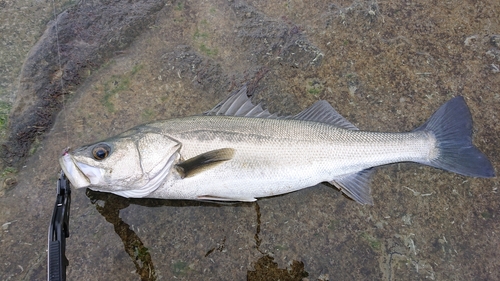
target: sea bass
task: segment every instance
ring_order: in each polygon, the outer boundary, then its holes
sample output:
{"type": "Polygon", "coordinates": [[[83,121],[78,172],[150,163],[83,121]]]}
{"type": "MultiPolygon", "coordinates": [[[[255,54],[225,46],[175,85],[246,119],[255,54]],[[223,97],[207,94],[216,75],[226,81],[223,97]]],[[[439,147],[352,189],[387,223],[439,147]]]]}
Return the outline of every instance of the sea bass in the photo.
{"type": "Polygon", "coordinates": [[[252,103],[244,86],[239,92],[235,93],[203,115],[172,119],[140,125],[114,137],[70,151],[65,150],[60,158],[61,167],[74,187],[112,193],[129,198],[152,198],[251,202],[259,198],[289,193],[324,182],[330,182],[352,199],[362,204],[374,204],[370,193],[369,178],[373,167],[398,162],[414,162],[431,166],[467,176],[488,178],[496,176],[488,158],[472,144],[472,117],[463,97],[455,97],[440,107],[425,124],[410,132],[396,133],[361,131],[334,110],[327,101],[319,101],[295,116],[280,117],[252,103]]]}

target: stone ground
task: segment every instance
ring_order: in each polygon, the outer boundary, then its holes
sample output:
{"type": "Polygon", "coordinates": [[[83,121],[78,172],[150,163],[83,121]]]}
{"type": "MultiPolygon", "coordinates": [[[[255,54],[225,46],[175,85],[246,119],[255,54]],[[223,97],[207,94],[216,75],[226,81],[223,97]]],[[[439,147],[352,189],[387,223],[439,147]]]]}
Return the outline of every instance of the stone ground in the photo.
{"type": "MultiPolygon", "coordinates": [[[[0,214],[1,280],[45,280],[46,272],[47,229],[55,198],[55,185],[60,169],[57,160],[62,148],[78,146],[112,136],[135,125],[156,120],[205,112],[245,82],[257,99],[273,112],[295,114],[320,99],[327,100],[344,116],[362,130],[407,131],[419,126],[443,103],[455,95],[464,95],[474,118],[474,142],[489,157],[498,172],[500,156],[498,114],[500,103],[500,3],[496,1],[333,1],[161,1],[146,0],[129,3],[113,1],[49,2],[41,1],[0,1],[0,120],[2,147],[0,214]]],[[[68,280],[278,280],[500,280],[500,201],[498,179],[469,178],[414,164],[399,164],[378,168],[371,182],[375,206],[360,206],[330,186],[320,185],[287,195],[262,199],[253,204],[220,205],[196,202],[159,200],[129,200],[111,195],[73,189],[69,238],[67,242],[68,280]]]]}

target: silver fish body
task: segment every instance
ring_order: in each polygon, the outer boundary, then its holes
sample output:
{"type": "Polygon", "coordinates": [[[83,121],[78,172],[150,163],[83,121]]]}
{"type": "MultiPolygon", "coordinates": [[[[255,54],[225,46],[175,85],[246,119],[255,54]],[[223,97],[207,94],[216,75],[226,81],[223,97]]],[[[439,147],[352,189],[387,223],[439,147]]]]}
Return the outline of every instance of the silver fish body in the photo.
{"type": "Polygon", "coordinates": [[[325,182],[331,182],[354,200],[363,204],[372,204],[369,185],[370,168],[391,163],[410,161],[433,166],[469,176],[492,177],[494,172],[490,162],[471,142],[471,119],[469,111],[462,97],[454,98],[439,109],[428,122],[410,133],[387,133],[360,131],[341,116],[326,102],[320,101],[294,117],[280,118],[250,103],[244,87],[240,92],[230,97],[205,115],[173,119],[139,126],[113,138],[66,153],[60,159],[62,168],[74,186],[112,193],[127,197],[143,197],[173,199],[238,201],[253,201],[257,198],[283,194],[325,182]]]}

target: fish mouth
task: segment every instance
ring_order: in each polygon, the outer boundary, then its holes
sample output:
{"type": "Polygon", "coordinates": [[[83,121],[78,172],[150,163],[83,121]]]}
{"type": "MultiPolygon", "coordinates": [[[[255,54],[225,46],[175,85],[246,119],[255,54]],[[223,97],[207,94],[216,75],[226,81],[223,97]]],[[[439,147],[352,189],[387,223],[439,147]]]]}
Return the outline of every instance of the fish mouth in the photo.
{"type": "Polygon", "coordinates": [[[67,151],[64,151],[62,155],[59,160],[61,167],[66,176],[70,181],[75,188],[84,188],[94,184],[98,183],[101,177],[102,173],[100,168],[93,167],[76,161],[73,158],[67,151]]]}

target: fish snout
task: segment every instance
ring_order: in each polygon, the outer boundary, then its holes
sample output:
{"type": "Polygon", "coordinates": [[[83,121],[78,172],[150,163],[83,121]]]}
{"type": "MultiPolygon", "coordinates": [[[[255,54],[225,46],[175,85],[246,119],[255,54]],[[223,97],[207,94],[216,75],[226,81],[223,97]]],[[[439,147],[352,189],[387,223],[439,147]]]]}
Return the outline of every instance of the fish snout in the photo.
{"type": "Polygon", "coordinates": [[[66,150],[63,154],[59,159],[60,165],[64,173],[71,183],[75,188],[82,188],[87,187],[91,185],[91,181],[80,169],[75,163],[70,154],[66,150]]]}

